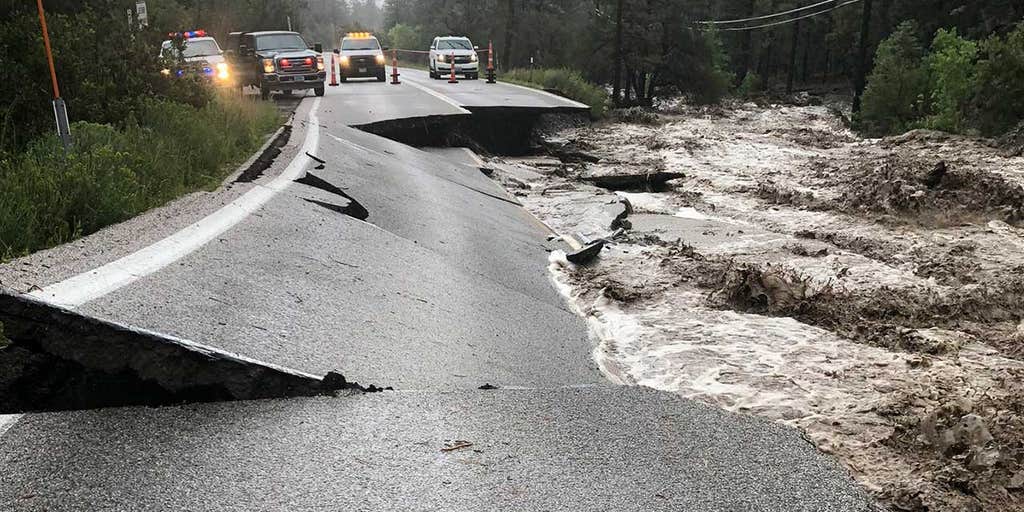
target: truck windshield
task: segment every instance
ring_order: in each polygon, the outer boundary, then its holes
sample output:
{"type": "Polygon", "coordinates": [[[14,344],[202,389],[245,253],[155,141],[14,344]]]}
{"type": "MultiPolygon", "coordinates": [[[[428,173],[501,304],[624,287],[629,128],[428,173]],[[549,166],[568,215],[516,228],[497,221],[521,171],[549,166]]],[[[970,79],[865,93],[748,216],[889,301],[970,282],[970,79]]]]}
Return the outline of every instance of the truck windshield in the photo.
{"type": "Polygon", "coordinates": [[[445,39],[438,42],[437,49],[442,50],[472,50],[474,45],[467,39],[445,39]]]}
{"type": "Polygon", "coordinates": [[[256,50],[273,50],[296,49],[307,49],[308,47],[302,37],[297,34],[275,34],[271,35],[264,35],[256,37],[256,50]]]}
{"type": "Polygon", "coordinates": [[[379,42],[375,39],[344,39],[342,43],[342,50],[379,50],[380,48],[379,42]]]}

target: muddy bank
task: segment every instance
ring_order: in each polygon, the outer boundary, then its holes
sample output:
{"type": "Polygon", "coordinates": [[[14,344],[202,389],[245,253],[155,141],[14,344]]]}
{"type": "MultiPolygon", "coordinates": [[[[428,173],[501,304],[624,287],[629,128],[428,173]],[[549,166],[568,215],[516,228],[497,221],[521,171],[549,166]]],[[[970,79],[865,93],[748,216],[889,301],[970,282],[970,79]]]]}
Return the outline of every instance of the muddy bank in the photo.
{"type": "Polygon", "coordinates": [[[823,450],[839,457],[865,486],[895,508],[903,510],[1020,510],[1024,505],[1024,234],[1019,226],[1024,187],[1024,160],[991,141],[924,132],[880,140],[859,139],[833,114],[838,106],[745,106],[694,109],[681,104],[653,113],[624,112],[602,125],[569,128],[548,135],[551,145],[578,149],[587,155],[538,166],[527,160],[494,160],[495,177],[555,230],[583,242],[609,239],[598,260],[580,267],[554,254],[551,273],[573,305],[587,318],[599,342],[593,355],[609,378],[622,383],[654,387],[799,427],[823,450]],[[618,178],[672,173],[675,179],[653,188],[642,180],[623,184],[618,178]],[[614,181],[614,192],[593,184],[614,181]]]}

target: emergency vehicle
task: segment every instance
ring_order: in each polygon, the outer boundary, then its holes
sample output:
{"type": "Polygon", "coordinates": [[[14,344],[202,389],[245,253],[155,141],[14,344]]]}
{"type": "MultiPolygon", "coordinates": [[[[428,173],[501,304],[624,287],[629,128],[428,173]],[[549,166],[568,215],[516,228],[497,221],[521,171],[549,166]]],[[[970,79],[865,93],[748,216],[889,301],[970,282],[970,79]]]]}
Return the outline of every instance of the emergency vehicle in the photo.
{"type": "Polygon", "coordinates": [[[366,32],[348,33],[341,41],[339,52],[340,81],[345,82],[349,78],[356,78],[360,77],[375,78],[381,82],[386,81],[386,59],[383,52],[387,49],[381,46],[377,38],[366,32]]]}
{"type": "Polygon", "coordinates": [[[233,76],[225,59],[224,53],[215,39],[202,30],[191,31],[168,34],[169,39],[164,41],[161,46],[160,56],[167,65],[161,72],[166,76],[181,77],[188,74],[204,76],[217,85],[224,86],[233,85],[233,76]]]}

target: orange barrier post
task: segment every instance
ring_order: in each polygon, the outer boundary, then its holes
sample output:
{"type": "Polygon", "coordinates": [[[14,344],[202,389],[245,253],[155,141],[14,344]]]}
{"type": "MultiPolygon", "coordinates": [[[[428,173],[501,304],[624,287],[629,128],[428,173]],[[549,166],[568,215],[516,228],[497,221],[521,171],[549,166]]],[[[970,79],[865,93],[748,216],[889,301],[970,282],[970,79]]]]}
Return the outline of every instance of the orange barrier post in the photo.
{"type": "Polygon", "coordinates": [[[456,75],[455,55],[453,51],[451,54],[451,59],[450,63],[451,69],[451,74],[450,79],[448,83],[453,84],[459,83],[457,82],[456,75]]]}
{"type": "Polygon", "coordinates": [[[337,58],[337,54],[332,55],[331,70],[331,80],[328,86],[334,87],[339,86],[337,79],[337,66],[335,65],[337,58]]]}
{"type": "Polygon", "coordinates": [[[393,55],[392,66],[393,70],[392,79],[392,85],[397,85],[401,83],[399,80],[399,75],[397,59],[397,50],[393,50],[393,55]]]}
{"type": "Polygon", "coordinates": [[[493,52],[493,41],[489,41],[488,52],[487,79],[486,83],[491,84],[496,83],[496,78],[494,65],[493,52]]]}

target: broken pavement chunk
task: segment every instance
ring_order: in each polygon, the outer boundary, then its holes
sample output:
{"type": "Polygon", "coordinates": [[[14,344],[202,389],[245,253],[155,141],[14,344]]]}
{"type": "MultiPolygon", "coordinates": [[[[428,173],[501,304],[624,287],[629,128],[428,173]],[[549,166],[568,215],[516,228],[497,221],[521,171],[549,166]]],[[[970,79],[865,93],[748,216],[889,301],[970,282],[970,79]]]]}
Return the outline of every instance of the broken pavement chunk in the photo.
{"type": "Polygon", "coordinates": [[[596,186],[610,190],[656,190],[664,186],[667,182],[685,177],[682,173],[660,171],[652,173],[604,175],[584,177],[583,180],[591,183],[596,186]]]}
{"type": "Polygon", "coordinates": [[[597,258],[603,248],[606,242],[603,238],[592,243],[586,247],[574,253],[567,254],[566,259],[571,263],[578,265],[585,265],[591,262],[597,258]]]}
{"type": "Polygon", "coordinates": [[[0,292],[0,320],[11,345],[0,353],[0,365],[14,365],[0,370],[21,376],[0,392],[0,407],[19,410],[54,410],[136,405],[158,406],[186,402],[201,402],[319,395],[339,390],[315,376],[261,362],[188,341],[91,317],[27,297],[0,292]],[[29,361],[29,366],[19,365],[19,361],[29,361]]]}

